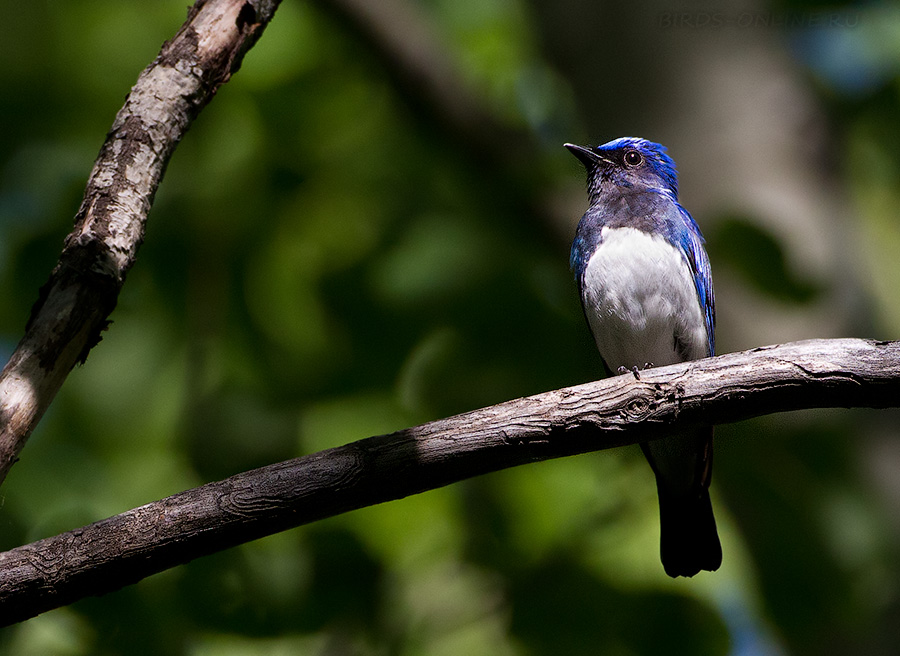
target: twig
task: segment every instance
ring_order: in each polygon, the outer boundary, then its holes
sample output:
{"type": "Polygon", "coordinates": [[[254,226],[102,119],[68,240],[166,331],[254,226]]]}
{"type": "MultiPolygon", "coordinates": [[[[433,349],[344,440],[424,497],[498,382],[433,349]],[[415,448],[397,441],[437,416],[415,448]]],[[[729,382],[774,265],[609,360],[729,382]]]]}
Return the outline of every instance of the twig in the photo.
{"type": "Polygon", "coordinates": [[[164,44],[157,58],[141,74],[114,121],[89,178],[73,231],[67,236],[61,256],[48,281],[42,286],[22,339],[0,375],[0,484],[4,480],[33,430],[75,364],[84,361],[92,347],[99,342],[144,235],[148,213],[170,157],[197,114],[239,67],[245,53],[257,41],[281,0],[198,0],[189,12],[188,18],[174,38],[164,44]]]}
{"type": "Polygon", "coordinates": [[[254,470],[196,488],[69,532],[0,553],[0,625],[8,625],[88,596],[103,594],[194,558],[309,522],[432,489],[481,474],[526,463],[602,449],[658,438],[692,425],[725,423],[780,411],[824,407],[900,407],[900,343],[841,339],[798,342],[642,371],[640,381],[629,375],[523,398],[254,470]]]}

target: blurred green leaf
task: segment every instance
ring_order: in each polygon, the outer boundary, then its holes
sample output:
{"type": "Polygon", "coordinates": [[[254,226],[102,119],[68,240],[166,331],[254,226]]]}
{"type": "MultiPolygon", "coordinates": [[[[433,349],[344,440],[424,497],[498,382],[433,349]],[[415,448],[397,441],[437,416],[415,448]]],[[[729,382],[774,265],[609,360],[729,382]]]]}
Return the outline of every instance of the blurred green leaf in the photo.
{"type": "Polygon", "coordinates": [[[813,281],[793,272],[778,240],[758,223],[744,217],[728,217],[717,222],[707,236],[709,250],[716,255],[715,261],[725,263],[741,276],[745,283],[760,292],[783,302],[802,303],[812,302],[821,292],[819,286],[813,281]]]}

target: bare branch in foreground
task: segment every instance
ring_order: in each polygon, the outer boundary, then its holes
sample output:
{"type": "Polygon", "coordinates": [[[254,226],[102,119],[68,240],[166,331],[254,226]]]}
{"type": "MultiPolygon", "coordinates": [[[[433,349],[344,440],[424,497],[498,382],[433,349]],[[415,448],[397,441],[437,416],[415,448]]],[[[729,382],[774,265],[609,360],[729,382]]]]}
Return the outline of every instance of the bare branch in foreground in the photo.
{"type": "Polygon", "coordinates": [[[83,362],[100,337],[143,238],[147,216],[167,164],[179,142],[198,113],[238,68],[245,53],[256,42],[281,0],[198,0],[189,12],[188,18],[174,38],[164,44],[157,58],[142,72],[114,121],[91,172],[72,232],[67,236],[61,256],[48,281],[42,287],[21,341],[0,375],[0,484],[16,460],[25,443],[76,362],[83,362]]]}
{"type": "Polygon", "coordinates": [[[88,596],[103,594],[192,559],[295,526],[432,489],[481,474],[531,462],[614,447],[662,437],[673,431],[702,423],[725,423],[780,411],[826,407],[900,407],[900,342],[839,339],[796,342],[643,371],[639,381],[631,374],[523,398],[254,470],[196,488],[69,532],[0,553],[0,625],[8,625],[88,596]]]}

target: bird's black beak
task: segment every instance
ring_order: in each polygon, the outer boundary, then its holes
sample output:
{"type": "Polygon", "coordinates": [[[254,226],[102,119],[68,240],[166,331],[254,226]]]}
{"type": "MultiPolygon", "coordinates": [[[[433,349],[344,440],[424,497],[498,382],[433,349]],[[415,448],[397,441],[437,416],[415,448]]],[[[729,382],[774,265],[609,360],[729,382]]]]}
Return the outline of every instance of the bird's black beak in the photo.
{"type": "Polygon", "coordinates": [[[569,143],[563,145],[577,158],[581,161],[583,165],[589,169],[595,166],[601,165],[606,161],[602,157],[590,149],[585,147],[569,143]]]}

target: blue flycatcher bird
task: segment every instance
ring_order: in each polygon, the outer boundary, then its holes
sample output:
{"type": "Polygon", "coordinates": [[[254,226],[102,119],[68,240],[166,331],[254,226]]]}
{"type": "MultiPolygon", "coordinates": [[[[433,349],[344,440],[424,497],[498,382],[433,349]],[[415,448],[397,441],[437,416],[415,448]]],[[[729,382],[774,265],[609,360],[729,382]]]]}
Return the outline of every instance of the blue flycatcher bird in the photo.
{"type": "MultiPolygon", "coordinates": [[[[661,366],[714,355],[715,306],[710,269],[702,235],[692,216],[678,203],[676,167],[663,146],[640,138],[624,137],[594,148],[564,144],[586,167],[590,206],[578,225],[569,260],[576,276],[583,310],[606,368],[610,372],[630,370],[639,378],[639,369],[650,365],[661,366]]],[[[694,575],[701,570],[715,571],[721,564],[722,554],[709,494],[712,460],[712,426],[640,444],[655,474],[660,508],[660,553],[665,572],[672,577],[694,575]]]]}

